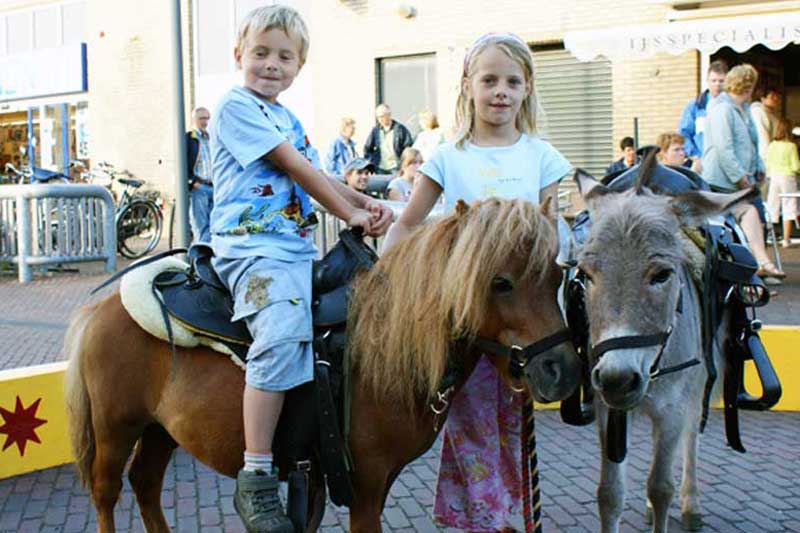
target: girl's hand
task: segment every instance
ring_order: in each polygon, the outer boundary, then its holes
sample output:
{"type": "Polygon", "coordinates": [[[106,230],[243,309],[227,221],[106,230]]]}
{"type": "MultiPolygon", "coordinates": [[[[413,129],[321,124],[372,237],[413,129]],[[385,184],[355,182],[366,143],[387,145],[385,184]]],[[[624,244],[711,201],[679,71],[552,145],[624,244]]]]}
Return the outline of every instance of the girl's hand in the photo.
{"type": "Polygon", "coordinates": [[[393,213],[390,208],[375,200],[370,200],[365,203],[364,208],[371,214],[372,218],[371,230],[368,234],[374,237],[378,237],[382,235],[387,231],[391,224],[393,219],[393,213]]]}
{"type": "Polygon", "coordinates": [[[356,209],[347,221],[348,227],[361,227],[366,235],[370,235],[372,230],[373,221],[373,217],[371,213],[362,209],[356,209]]]}

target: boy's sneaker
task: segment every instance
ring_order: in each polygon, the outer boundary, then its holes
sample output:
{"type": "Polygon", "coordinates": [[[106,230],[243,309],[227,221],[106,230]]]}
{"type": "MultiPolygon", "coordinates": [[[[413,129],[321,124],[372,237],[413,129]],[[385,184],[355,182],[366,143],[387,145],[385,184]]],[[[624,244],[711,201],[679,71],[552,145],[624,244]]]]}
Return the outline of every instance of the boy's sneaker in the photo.
{"type": "Polygon", "coordinates": [[[236,487],[234,498],[234,506],[249,533],[293,533],[295,529],[283,509],[278,494],[279,481],[277,475],[258,470],[253,472],[240,470],[237,476],[236,487]]]}

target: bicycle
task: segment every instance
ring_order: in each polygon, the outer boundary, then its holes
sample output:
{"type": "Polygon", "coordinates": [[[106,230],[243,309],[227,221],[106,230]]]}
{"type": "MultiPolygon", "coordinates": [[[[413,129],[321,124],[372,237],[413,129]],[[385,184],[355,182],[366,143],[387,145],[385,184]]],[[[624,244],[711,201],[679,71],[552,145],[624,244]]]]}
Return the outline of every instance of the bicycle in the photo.
{"type": "MultiPolygon", "coordinates": [[[[130,259],[137,259],[152,251],[158,244],[161,238],[163,227],[163,202],[158,191],[139,191],[146,182],[135,178],[128,170],[118,170],[108,162],[98,162],[99,172],[91,171],[81,173],[81,178],[90,183],[100,176],[104,176],[108,181],[106,186],[114,196],[116,203],[115,223],[117,234],[117,250],[123,256],[130,259]],[[125,186],[119,199],[112,188],[115,181],[125,186]]],[[[86,169],[81,162],[72,162],[75,167],[86,169]]]]}
{"type": "Polygon", "coordinates": [[[5,168],[6,172],[13,174],[16,178],[16,183],[21,184],[30,183],[28,184],[45,183],[70,183],[69,177],[61,173],[37,167],[24,166],[18,169],[11,163],[6,163],[5,168]]]}

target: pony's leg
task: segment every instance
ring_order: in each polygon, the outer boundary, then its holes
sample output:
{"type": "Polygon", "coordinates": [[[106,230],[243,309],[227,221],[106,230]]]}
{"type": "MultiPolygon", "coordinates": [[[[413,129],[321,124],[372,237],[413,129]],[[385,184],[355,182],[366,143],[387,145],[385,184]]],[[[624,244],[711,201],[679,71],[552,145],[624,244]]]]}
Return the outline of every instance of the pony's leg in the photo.
{"type": "Polygon", "coordinates": [[[122,488],[122,477],[124,469],[138,436],[139,428],[135,431],[116,425],[109,427],[93,416],[94,420],[96,452],[92,462],[91,479],[91,496],[97,510],[98,533],[113,533],[115,529],[113,510],[122,488]]]}
{"type": "Polygon", "coordinates": [[[647,482],[647,498],[653,509],[653,533],[666,533],[669,507],[674,494],[675,486],[672,471],[675,456],[682,431],[682,413],[673,412],[653,418],[653,459],[647,482]]]}
{"type": "Polygon", "coordinates": [[[147,427],[140,438],[128,475],[139,505],[144,526],[148,533],[161,532],[170,532],[169,527],[163,514],[160,497],[165,472],[173,451],[177,445],[167,432],[159,425],[154,424],[147,427]]]}
{"type": "Polygon", "coordinates": [[[602,457],[601,462],[600,481],[597,491],[599,514],[603,533],[617,533],[620,519],[623,509],[625,497],[625,470],[626,460],[618,464],[607,459],[606,440],[607,408],[597,400],[596,406],[598,429],[602,457]]]}
{"type": "Polygon", "coordinates": [[[684,438],[684,456],[682,481],[680,489],[682,526],[684,530],[695,531],[702,529],[702,517],[699,494],[699,486],[697,480],[697,461],[699,434],[699,419],[689,424],[685,431],[684,438]]]}
{"type": "Polygon", "coordinates": [[[381,514],[387,490],[386,472],[381,468],[371,468],[362,461],[360,469],[355,471],[354,479],[355,497],[350,509],[350,533],[375,533],[381,531],[381,514]]]}

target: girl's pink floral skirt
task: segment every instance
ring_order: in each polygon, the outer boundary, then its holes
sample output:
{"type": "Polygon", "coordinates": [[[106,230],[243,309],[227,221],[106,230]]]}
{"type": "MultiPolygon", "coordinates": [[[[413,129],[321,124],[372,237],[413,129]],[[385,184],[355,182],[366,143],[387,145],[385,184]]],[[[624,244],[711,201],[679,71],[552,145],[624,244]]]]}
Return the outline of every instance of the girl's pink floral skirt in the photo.
{"type": "Polygon", "coordinates": [[[522,395],[514,392],[506,385],[486,358],[482,357],[465,385],[454,398],[444,430],[444,437],[434,505],[434,520],[440,525],[472,531],[496,531],[508,528],[523,530],[521,507],[521,421],[522,395]]]}

